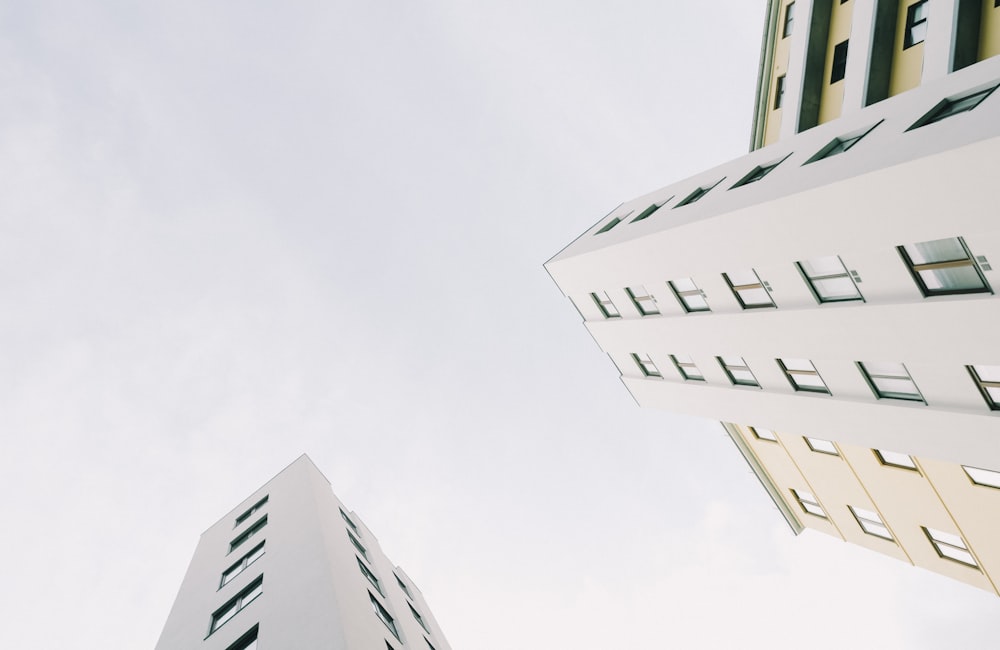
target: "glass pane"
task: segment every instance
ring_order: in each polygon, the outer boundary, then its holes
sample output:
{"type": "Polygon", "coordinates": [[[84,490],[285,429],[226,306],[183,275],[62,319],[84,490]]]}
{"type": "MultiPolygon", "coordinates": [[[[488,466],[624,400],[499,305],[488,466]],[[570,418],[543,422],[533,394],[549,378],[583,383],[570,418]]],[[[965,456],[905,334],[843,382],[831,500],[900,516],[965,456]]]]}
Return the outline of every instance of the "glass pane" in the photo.
{"type": "Polygon", "coordinates": [[[693,359],[687,355],[676,354],[678,355],[672,355],[674,360],[678,363],[693,363],[693,359]]]}
{"type": "Polygon", "coordinates": [[[903,364],[898,363],[880,362],[865,362],[861,364],[869,376],[881,375],[885,376],[909,378],[909,376],[903,364]]]}
{"type": "Polygon", "coordinates": [[[816,451],[837,455],[839,455],[834,444],[830,441],[806,437],[805,439],[810,448],[816,451]]]}
{"type": "Polygon", "coordinates": [[[223,574],[221,584],[224,585],[226,584],[242,571],[243,567],[242,563],[230,569],[223,574]]]}
{"type": "Polygon", "coordinates": [[[815,369],[813,365],[809,360],[789,358],[784,358],[779,360],[782,362],[786,369],[790,370],[807,371],[814,371],[815,369]]]}
{"type": "Polygon", "coordinates": [[[968,255],[959,238],[949,238],[907,245],[903,247],[914,264],[920,264],[968,259],[968,255]]]}
{"type": "Polygon", "coordinates": [[[963,468],[970,477],[972,481],[980,485],[988,486],[996,488],[1000,488],[1000,472],[971,467],[963,466],[963,468]]]}
{"type": "Polygon", "coordinates": [[[726,274],[731,284],[735,286],[742,285],[759,284],[760,282],[756,274],[752,269],[748,271],[740,271],[726,274]]]}
{"type": "Polygon", "coordinates": [[[756,288],[743,290],[738,292],[742,301],[746,305],[772,305],[773,303],[767,291],[762,288],[756,288]]]}
{"type": "Polygon", "coordinates": [[[941,555],[972,566],[978,566],[973,557],[968,551],[954,548],[944,545],[937,545],[941,555]]]}
{"type": "Polygon", "coordinates": [[[697,368],[689,366],[682,368],[682,374],[686,377],[692,379],[704,379],[704,377],[697,368]]]}
{"type": "Polygon", "coordinates": [[[241,602],[241,607],[245,607],[248,603],[254,599],[262,593],[262,582],[258,582],[253,588],[242,597],[241,602]]]}
{"type": "Polygon", "coordinates": [[[841,274],[846,274],[846,269],[838,256],[827,256],[798,262],[807,276],[813,278],[819,276],[823,276],[841,274]]]}
{"type": "Polygon", "coordinates": [[[681,298],[688,310],[693,311],[704,311],[709,309],[707,302],[703,296],[695,294],[683,296],[681,298]]]}
{"type": "Polygon", "coordinates": [[[860,298],[860,294],[852,280],[846,276],[816,280],[812,280],[812,286],[821,299],[832,301],[839,300],[847,300],[860,298]]]}
{"type": "Polygon", "coordinates": [[[825,517],[824,511],[817,505],[807,502],[802,502],[802,505],[805,510],[810,513],[818,516],[825,517]]]}
{"type": "Polygon", "coordinates": [[[1000,382],[1000,366],[991,366],[975,365],[973,368],[980,380],[988,382],[1000,382]]]}
{"type": "Polygon", "coordinates": [[[986,289],[986,285],[973,264],[965,266],[943,269],[919,271],[918,274],[928,290],[934,291],[938,290],[947,291],[986,289]]]}
{"type": "Polygon", "coordinates": [[[881,522],[881,519],[877,513],[861,508],[851,506],[851,508],[854,512],[859,518],[866,519],[873,522],[881,522]]]}
{"type": "Polygon", "coordinates": [[[697,290],[697,287],[690,278],[681,278],[671,282],[676,291],[693,291],[697,290]]]}
{"type": "Polygon", "coordinates": [[[218,613],[214,618],[212,628],[213,631],[217,629],[222,625],[233,617],[237,611],[236,603],[233,604],[223,611],[218,613]]]}
{"type": "Polygon", "coordinates": [[[816,500],[814,496],[810,493],[806,491],[802,490],[792,490],[800,500],[815,502],[816,500]]]}
{"type": "Polygon", "coordinates": [[[723,356],[721,359],[724,365],[728,367],[737,366],[744,366],[746,365],[742,357],[723,356]]]}
{"type": "Polygon", "coordinates": [[[934,529],[928,528],[927,530],[931,537],[936,541],[956,547],[965,548],[964,542],[960,536],[934,529]]]}
{"type": "Polygon", "coordinates": [[[750,371],[737,369],[736,371],[731,369],[730,371],[734,381],[738,383],[743,383],[756,385],[756,381],[753,375],[750,371]]]}
{"type": "Polygon", "coordinates": [[[889,451],[877,450],[879,455],[885,463],[909,468],[916,469],[916,465],[909,455],[889,451]]]}
{"type": "Polygon", "coordinates": [[[826,391],[827,387],[821,378],[817,375],[805,375],[798,374],[792,375],[792,379],[796,386],[800,387],[820,389],[821,390],[826,391]]]}
{"type": "Polygon", "coordinates": [[[263,555],[265,547],[261,546],[250,554],[247,558],[245,564],[248,565],[252,563],[263,555]]]}
{"type": "Polygon", "coordinates": [[[767,429],[757,427],[753,427],[753,430],[757,437],[766,440],[777,441],[776,435],[771,431],[767,429]]]}
{"type": "Polygon", "coordinates": [[[881,393],[887,395],[891,394],[898,395],[910,395],[919,399],[919,395],[912,381],[908,380],[892,378],[879,378],[873,378],[873,382],[877,390],[881,393]]]}
{"type": "Polygon", "coordinates": [[[993,403],[1000,404],[1000,388],[994,387],[987,387],[986,391],[993,403]]]}
{"type": "Polygon", "coordinates": [[[870,534],[888,539],[893,539],[887,528],[883,524],[861,520],[859,522],[863,530],[870,534]]]}

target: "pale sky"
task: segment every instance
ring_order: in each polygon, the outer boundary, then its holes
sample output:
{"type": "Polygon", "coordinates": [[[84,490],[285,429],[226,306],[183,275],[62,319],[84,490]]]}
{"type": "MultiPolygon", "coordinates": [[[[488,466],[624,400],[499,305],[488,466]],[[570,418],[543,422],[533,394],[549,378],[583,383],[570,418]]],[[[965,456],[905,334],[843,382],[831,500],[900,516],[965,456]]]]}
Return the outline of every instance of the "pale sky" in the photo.
{"type": "Polygon", "coordinates": [[[14,0],[0,4],[0,382],[2,571],[0,648],[142,649],[154,646],[201,531],[303,452],[310,454],[344,502],[377,534],[384,549],[417,582],[455,650],[662,648],[988,648],[1000,637],[1000,600],[987,593],[810,531],[795,539],[718,424],[637,407],[541,264],[616,205],[747,151],[764,0],[592,2],[508,0],[504,2],[190,1],[76,3],[14,0]]]}

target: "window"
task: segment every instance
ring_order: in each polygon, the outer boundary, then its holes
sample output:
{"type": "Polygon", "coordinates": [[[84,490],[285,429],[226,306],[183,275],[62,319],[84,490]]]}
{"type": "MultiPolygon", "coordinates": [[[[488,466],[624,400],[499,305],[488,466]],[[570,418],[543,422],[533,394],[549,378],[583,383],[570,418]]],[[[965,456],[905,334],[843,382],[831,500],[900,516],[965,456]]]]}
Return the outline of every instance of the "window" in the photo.
{"type": "Polygon", "coordinates": [[[663,377],[654,363],[648,355],[632,353],[631,356],[645,377],[663,377]]]}
{"type": "Polygon", "coordinates": [[[750,426],[748,428],[754,437],[758,439],[774,442],[779,442],[774,432],[768,429],[750,426]]]}
{"type": "Polygon", "coordinates": [[[760,165],[755,167],[732,186],[729,189],[733,189],[756,182],[762,179],[784,161],[788,156],[781,158],[781,159],[760,165]]]}
{"type": "Polygon", "coordinates": [[[841,154],[849,150],[881,123],[881,121],[872,126],[848,133],[834,139],[822,148],[803,164],[809,164],[841,154]]]}
{"type": "Polygon", "coordinates": [[[783,31],[783,39],[791,35],[794,23],[794,1],[788,4],[785,9],[785,13],[783,31]]]}
{"type": "Polygon", "coordinates": [[[802,508],[805,512],[819,517],[826,518],[825,512],[813,495],[807,491],[791,489],[791,491],[802,508]]]}
{"type": "Polygon", "coordinates": [[[782,75],[776,78],[775,95],[773,107],[776,110],[782,108],[786,84],[786,75],[782,75]]]}
{"type": "Polygon", "coordinates": [[[353,531],[356,533],[358,532],[358,527],[343,509],[339,509],[340,515],[353,531]]]}
{"type": "Polygon", "coordinates": [[[872,449],[873,453],[882,465],[895,467],[919,471],[913,458],[908,455],[900,453],[876,449],[872,449]]]}
{"type": "Polygon", "coordinates": [[[717,358],[720,364],[730,380],[734,385],[759,386],[759,384],[742,357],[732,357],[725,356],[717,358]]]}
{"type": "Polygon", "coordinates": [[[590,294],[599,309],[606,318],[620,318],[620,313],[606,292],[598,292],[590,294]]]}
{"type": "Polygon", "coordinates": [[[887,527],[876,512],[853,506],[848,506],[860,526],[865,533],[891,541],[893,537],[887,527]]]}
{"type": "Polygon", "coordinates": [[[848,39],[834,46],[833,58],[832,62],[830,84],[841,81],[845,78],[848,50],[848,39]]]}
{"type": "Polygon", "coordinates": [[[1000,366],[992,366],[975,365],[966,367],[976,384],[991,410],[1000,410],[1000,366]]]}
{"type": "Polygon", "coordinates": [[[978,267],[963,239],[959,236],[896,247],[913,277],[925,297],[944,295],[991,292],[990,288],[978,267]]]}
{"type": "Polygon", "coordinates": [[[771,297],[767,287],[761,281],[755,271],[751,270],[722,274],[743,309],[772,307],[776,306],[771,297]]]}
{"type": "Polygon", "coordinates": [[[358,563],[361,572],[381,595],[385,596],[378,579],[370,569],[361,561],[360,557],[357,557],[358,563]]]}
{"type": "Polygon", "coordinates": [[[1000,489],[1000,472],[967,466],[963,466],[963,469],[969,477],[972,482],[977,485],[991,487],[1000,489]]]}
{"type": "Polygon", "coordinates": [[[657,204],[652,204],[644,210],[630,222],[633,223],[646,219],[659,209],[665,202],[657,204]]]}
{"type": "Polygon", "coordinates": [[[435,648],[428,639],[425,638],[425,641],[428,647],[428,650],[436,650],[435,648]]]}
{"type": "Polygon", "coordinates": [[[347,534],[351,542],[356,549],[365,560],[369,560],[365,547],[361,544],[359,540],[354,536],[350,530],[346,530],[347,534]]]}
{"type": "Polygon", "coordinates": [[[678,203],[674,208],[675,209],[695,202],[699,200],[724,179],[720,179],[713,183],[698,188],[678,203]]]}
{"type": "Polygon", "coordinates": [[[704,377],[693,361],[690,356],[684,355],[670,355],[671,359],[681,375],[685,380],[705,381],[704,377]]]}
{"type": "Polygon", "coordinates": [[[265,515],[243,533],[231,541],[229,552],[231,552],[254,536],[257,533],[267,524],[267,515],[265,515]]]}
{"type": "Polygon", "coordinates": [[[374,595],[369,592],[371,603],[376,616],[380,619],[395,637],[400,641],[400,637],[393,618],[385,608],[381,604],[374,595]]]}
{"type": "Polygon", "coordinates": [[[858,362],[858,366],[875,394],[879,398],[893,399],[924,402],[923,397],[910,376],[904,365],[899,363],[869,362],[858,362]]]}
{"type": "Polygon", "coordinates": [[[430,631],[427,626],[427,625],[421,616],[409,602],[407,604],[414,618],[427,633],[430,633],[430,631]]]}
{"type": "Polygon", "coordinates": [[[805,442],[810,449],[815,452],[838,456],[839,454],[836,447],[832,441],[807,437],[804,437],[805,442]]]}
{"type": "Polygon", "coordinates": [[[263,507],[268,501],[268,495],[266,495],[256,503],[252,507],[236,518],[234,528],[238,526],[252,516],[256,512],[263,508],[263,507]]]}
{"type": "Polygon", "coordinates": [[[262,594],[262,584],[263,576],[261,575],[242,590],[239,594],[213,613],[209,633],[211,634],[231,619],[251,602],[262,594]]]}
{"type": "Polygon", "coordinates": [[[691,278],[683,278],[669,281],[668,284],[686,312],[710,311],[704,294],[695,284],[691,278]]]}
{"type": "Polygon", "coordinates": [[[978,569],[978,565],[961,536],[925,527],[921,527],[930,542],[940,556],[978,569]]]}
{"type": "Polygon", "coordinates": [[[641,285],[632,287],[627,287],[626,291],[635,306],[641,315],[655,315],[660,313],[657,307],[655,298],[641,285]]]}
{"type": "Polygon", "coordinates": [[[265,542],[262,542],[255,547],[221,574],[220,588],[228,583],[252,564],[264,554],[264,550],[265,542]]]}
{"type": "Polygon", "coordinates": [[[927,29],[927,0],[921,0],[911,5],[907,8],[907,12],[903,50],[915,45],[921,43],[925,40],[927,29]]]}
{"type": "Polygon", "coordinates": [[[943,100],[906,130],[911,130],[946,119],[955,115],[973,110],[989,96],[998,86],[994,85],[986,88],[981,88],[943,100]]]}
{"type": "Polygon", "coordinates": [[[819,303],[863,300],[854,280],[845,267],[841,259],[837,256],[828,256],[796,262],[796,265],[810,287],[814,295],[819,303]]]}
{"type": "Polygon", "coordinates": [[[616,217],[611,220],[604,226],[597,231],[594,235],[605,233],[609,231],[619,224],[623,219],[620,217],[616,217]]]}
{"type": "Polygon", "coordinates": [[[243,635],[235,642],[226,648],[226,650],[256,650],[257,646],[258,632],[258,625],[254,625],[248,632],[243,635]]]}
{"type": "Polygon", "coordinates": [[[412,599],[413,597],[409,589],[399,576],[394,573],[394,576],[399,586],[406,596],[412,599]]]}
{"type": "Polygon", "coordinates": [[[829,390],[811,361],[802,359],[777,359],[778,366],[782,369],[793,388],[798,391],[816,392],[830,394],[829,390]]]}

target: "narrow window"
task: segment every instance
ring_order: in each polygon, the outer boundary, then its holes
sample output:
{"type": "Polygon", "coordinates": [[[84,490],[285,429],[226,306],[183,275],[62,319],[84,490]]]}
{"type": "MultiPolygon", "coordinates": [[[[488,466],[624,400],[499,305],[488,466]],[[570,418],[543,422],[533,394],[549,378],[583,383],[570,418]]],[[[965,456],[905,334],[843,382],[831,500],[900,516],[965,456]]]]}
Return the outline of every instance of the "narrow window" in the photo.
{"type": "Polygon", "coordinates": [[[840,456],[834,443],[827,440],[808,437],[803,437],[807,445],[812,451],[836,456],[840,456]]]}
{"type": "Polygon", "coordinates": [[[785,13],[783,31],[783,38],[789,37],[792,33],[794,22],[794,12],[795,4],[794,1],[788,4],[785,9],[785,13]]]}
{"type": "Polygon", "coordinates": [[[365,577],[380,594],[384,596],[384,592],[377,577],[374,574],[362,561],[360,557],[357,557],[359,567],[361,572],[365,577]]]}
{"type": "Polygon", "coordinates": [[[717,358],[721,366],[733,384],[737,385],[754,386],[759,387],[759,384],[751,371],[742,357],[734,357],[725,356],[717,358]]]}
{"type": "Polygon", "coordinates": [[[223,572],[220,582],[220,588],[228,583],[258,559],[263,556],[265,543],[263,541],[223,572]]]}
{"type": "Polygon", "coordinates": [[[686,380],[701,381],[705,381],[704,377],[693,361],[690,356],[684,355],[669,355],[672,361],[682,377],[686,380]]]}
{"type": "Polygon", "coordinates": [[[955,115],[973,110],[981,103],[998,87],[994,85],[989,87],[968,92],[943,100],[906,130],[911,130],[946,119],[955,115]]]}
{"type": "Polygon", "coordinates": [[[830,394],[829,390],[810,360],[785,358],[776,360],[789,382],[796,391],[816,392],[830,394]]]}
{"type": "Polygon", "coordinates": [[[785,93],[786,79],[785,75],[782,75],[776,78],[775,97],[773,107],[776,110],[782,108],[783,102],[783,98],[785,93]]]}
{"type": "Polygon", "coordinates": [[[863,300],[854,280],[838,256],[828,256],[796,262],[796,265],[812,291],[816,299],[820,303],[863,300]]]}
{"type": "Polygon", "coordinates": [[[776,435],[773,431],[759,427],[748,426],[748,429],[755,438],[772,442],[778,442],[776,435]]]}
{"type": "Polygon", "coordinates": [[[977,485],[990,487],[1000,489],[1000,472],[985,469],[963,466],[963,469],[969,477],[972,482],[977,485]]]}
{"type": "Polygon", "coordinates": [[[655,298],[649,293],[643,285],[631,287],[627,287],[626,291],[636,308],[642,316],[651,315],[655,315],[660,313],[657,306],[655,298]]]}
{"type": "Polygon", "coordinates": [[[340,514],[341,516],[351,529],[353,531],[358,534],[358,527],[343,509],[339,509],[340,514]]]}
{"type": "Polygon", "coordinates": [[[381,604],[374,595],[369,592],[371,604],[376,615],[385,625],[397,640],[401,640],[393,618],[385,608],[381,604]]]}
{"type": "Polygon", "coordinates": [[[924,297],[958,294],[992,292],[970,251],[961,237],[954,237],[896,247],[924,297]]]}
{"type": "Polygon", "coordinates": [[[416,610],[409,602],[407,604],[414,618],[427,633],[431,633],[427,625],[420,614],[416,610]]]}
{"type": "Polygon", "coordinates": [[[425,638],[425,641],[428,647],[428,650],[436,650],[435,648],[428,639],[425,638]]]}
{"type": "Polygon", "coordinates": [[[682,278],[667,282],[680,303],[687,313],[710,311],[704,292],[697,287],[691,278],[682,278]]]}
{"type": "Polygon", "coordinates": [[[268,495],[266,495],[256,503],[249,509],[236,518],[234,528],[238,526],[252,516],[256,512],[263,508],[263,506],[267,504],[268,500],[268,495]]]}
{"type": "Polygon", "coordinates": [[[903,48],[906,49],[915,45],[921,43],[925,40],[927,29],[927,0],[921,0],[911,5],[907,8],[907,13],[903,48]]]}
{"type": "Polygon", "coordinates": [[[645,354],[641,355],[632,352],[631,356],[645,377],[655,377],[659,378],[663,376],[649,356],[645,354]]]}
{"type": "Polygon", "coordinates": [[[590,294],[592,298],[605,318],[620,318],[620,313],[617,309],[607,293],[602,291],[593,293],[590,294]]]}
{"type": "Polygon", "coordinates": [[[827,518],[825,512],[813,495],[809,492],[802,490],[790,489],[804,511],[809,514],[824,518],[827,518]]]}
{"type": "Polygon", "coordinates": [[[848,39],[834,46],[833,58],[831,72],[831,84],[841,81],[845,78],[848,49],[848,39]]]}
{"type": "Polygon", "coordinates": [[[858,366],[877,398],[893,399],[924,402],[922,395],[904,365],[900,363],[870,362],[858,362],[858,366]]]}
{"type": "Polygon", "coordinates": [[[352,544],[360,554],[365,560],[370,561],[367,555],[367,552],[365,548],[356,537],[352,534],[350,530],[346,530],[347,534],[352,544]]]}
{"type": "Polygon", "coordinates": [[[729,189],[733,189],[759,181],[767,175],[783,162],[788,156],[783,157],[783,158],[760,165],[755,167],[732,186],[729,189]]]}
{"type": "Polygon", "coordinates": [[[971,365],[966,367],[991,410],[1000,410],[1000,366],[971,365]]]}
{"type": "Polygon", "coordinates": [[[211,634],[231,619],[251,602],[262,594],[262,586],[263,576],[261,575],[240,592],[239,594],[213,613],[209,633],[211,634]]]}
{"type": "Polygon", "coordinates": [[[926,527],[921,527],[930,542],[937,552],[940,557],[952,560],[968,566],[978,568],[978,565],[965,542],[959,535],[949,533],[926,527]]]}
{"type": "Polygon", "coordinates": [[[746,309],[776,307],[766,286],[760,279],[755,270],[750,270],[722,274],[742,308],[746,309]]]}
{"type": "Polygon", "coordinates": [[[254,625],[250,630],[243,635],[234,643],[226,648],[226,650],[257,650],[258,629],[259,625],[254,625]]]}
{"type": "Polygon", "coordinates": [[[249,528],[243,533],[231,541],[229,552],[231,552],[251,538],[267,525],[267,515],[265,515],[258,520],[249,528]]]}
{"type": "Polygon", "coordinates": [[[611,220],[604,226],[595,233],[595,235],[605,233],[609,231],[619,224],[623,220],[619,216],[611,220]]]}
{"type": "Polygon", "coordinates": [[[861,508],[849,505],[848,507],[856,519],[859,525],[865,533],[888,540],[892,541],[893,537],[887,527],[876,512],[861,508]]]}
{"type": "Polygon", "coordinates": [[[643,220],[649,217],[661,207],[662,207],[663,203],[658,204],[652,204],[644,210],[630,222],[633,223],[643,220]]]}
{"type": "Polygon", "coordinates": [[[691,193],[677,204],[674,209],[694,203],[702,198],[712,189],[724,179],[720,179],[712,183],[698,188],[691,193]]]}
{"type": "Polygon", "coordinates": [[[413,597],[408,587],[397,574],[393,573],[398,585],[408,598],[412,599],[413,597]]]}
{"type": "Polygon", "coordinates": [[[919,471],[915,462],[911,456],[901,453],[876,449],[872,449],[873,453],[882,465],[912,470],[919,471]]]}

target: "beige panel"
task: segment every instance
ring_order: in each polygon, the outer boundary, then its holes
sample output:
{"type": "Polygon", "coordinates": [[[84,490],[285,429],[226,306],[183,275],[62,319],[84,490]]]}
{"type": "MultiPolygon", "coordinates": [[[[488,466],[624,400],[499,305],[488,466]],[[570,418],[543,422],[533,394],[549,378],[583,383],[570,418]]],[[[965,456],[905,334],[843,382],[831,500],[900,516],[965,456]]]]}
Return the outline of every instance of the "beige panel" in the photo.
{"type": "Polygon", "coordinates": [[[978,60],[982,60],[1000,54],[1000,8],[994,6],[994,0],[983,0],[981,19],[980,38],[978,56],[978,60]]]}
{"type": "MultiPolygon", "coordinates": [[[[850,38],[854,5],[854,0],[849,0],[843,4],[838,1],[833,2],[823,78],[823,86],[820,102],[818,123],[828,122],[840,116],[843,103],[845,84],[844,79],[832,84],[830,83],[834,52],[836,45],[850,38]]],[[[861,42],[855,46],[864,46],[861,42]]]]}
{"type": "MultiPolygon", "coordinates": [[[[889,96],[895,95],[920,85],[923,66],[924,46],[923,42],[904,49],[904,40],[908,7],[921,0],[902,0],[899,4],[899,10],[897,15],[896,32],[894,44],[892,65],[890,77],[889,96]]],[[[935,20],[931,7],[928,16],[928,21],[935,20]]]]}

